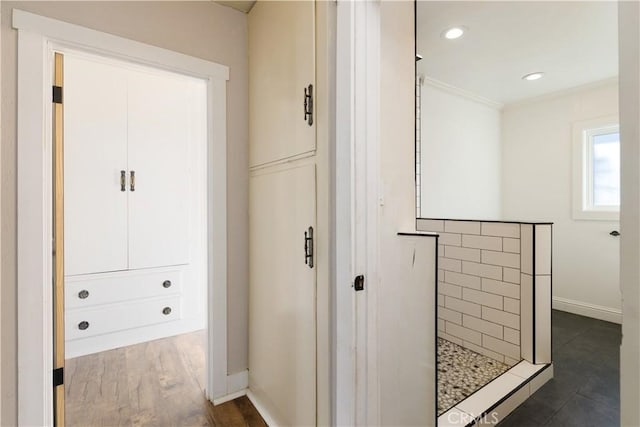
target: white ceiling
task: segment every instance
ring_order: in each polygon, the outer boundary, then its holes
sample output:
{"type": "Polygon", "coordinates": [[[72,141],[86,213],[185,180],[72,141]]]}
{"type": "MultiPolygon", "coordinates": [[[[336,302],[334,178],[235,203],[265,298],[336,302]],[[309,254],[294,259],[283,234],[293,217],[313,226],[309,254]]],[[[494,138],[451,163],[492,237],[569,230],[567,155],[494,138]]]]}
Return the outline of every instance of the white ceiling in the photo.
{"type": "Polygon", "coordinates": [[[418,73],[503,104],[507,104],[614,77],[618,75],[617,50],[617,5],[615,1],[599,2],[573,1],[562,2],[552,1],[526,2],[517,1],[503,2],[468,1],[417,1],[417,53],[424,57],[418,64],[418,73]],[[453,26],[463,26],[468,29],[464,36],[455,40],[445,40],[440,33],[453,26]],[[544,71],[546,76],[536,81],[523,81],[521,76],[536,71],[544,71]]]}
{"type": "Polygon", "coordinates": [[[256,2],[255,0],[212,0],[215,2],[235,9],[245,13],[249,12],[256,2]]]}

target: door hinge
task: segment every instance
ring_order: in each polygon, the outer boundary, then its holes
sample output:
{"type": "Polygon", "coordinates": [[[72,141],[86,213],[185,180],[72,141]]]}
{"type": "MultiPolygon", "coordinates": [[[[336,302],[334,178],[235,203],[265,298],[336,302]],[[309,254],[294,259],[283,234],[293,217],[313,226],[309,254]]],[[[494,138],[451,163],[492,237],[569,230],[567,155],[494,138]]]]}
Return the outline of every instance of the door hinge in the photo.
{"type": "Polygon", "coordinates": [[[52,91],[52,97],[53,103],[60,104],[62,104],[63,100],[63,94],[62,87],[60,86],[55,86],[54,84],[52,91]]]}
{"type": "Polygon", "coordinates": [[[304,120],[306,120],[309,126],[313,126],[313,85],[309,84],[307,88],[304,88],[304,120]]]}
{"type": "Polygon", "coordinates": [[[53,370],[53,384],[54,388],[60,385],[64,385],[64,369],[65,368],[61,367],[53,370]]]}
{"type": "Polygon", "coordinates": [[[365,280],[364,275],[357,275],[354,281],[354,290],[356,291],[360,291],[364,290],[364,286],[365,280]]]}
{"type": "Polygon", "coordinates": [[[314,254],[313,250],[314,242],[313,227],[309,227],[307,231],[304,232],[304,243],[305,259],[305,263],[310,267],[308,268],[313,268],[314,264],[314,254]]]}

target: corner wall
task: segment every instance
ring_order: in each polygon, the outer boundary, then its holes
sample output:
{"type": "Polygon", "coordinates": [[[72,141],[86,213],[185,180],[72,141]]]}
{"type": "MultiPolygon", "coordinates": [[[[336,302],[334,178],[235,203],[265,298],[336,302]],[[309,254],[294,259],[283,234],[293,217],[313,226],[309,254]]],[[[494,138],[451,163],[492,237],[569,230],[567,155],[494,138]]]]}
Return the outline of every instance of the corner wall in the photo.
{"type": "Polygon", "coordinates": [[[16,8],[179,52],[230,66],[230,79],[228,83],[227,142],[228,181],[232,187],[228,194],[228,329],[228,374],[244,371],[247,367],[248,281],[247,255],[248,251],[248,130],[246,120],[248,105],[246,14],[209,2],[10,2],[2,1],[0,5],[2,54],[1,73],[1,124],[0,164],[1,180],[0,250],[1,292],[1,369],[2,385],[0,405],[2,416],[0,425],[17,425],[17,395],[16,254],[17,249],[16,232],[17,225],[16,198],[16,117],[17,32],[12,29],[12,9],[16,8]]]}
{"type": "Polygon", "coordinates": [[[554,306],[560,309],[619,323],[621,319],[621,295],[619,287],[619,251],[620,239],[608,235],[613,230],[619,230],[619,222],[613,221],[576,220],[572,216],[572,150],[573,144],[572,123],[601,117],[618,115],[618,84],[614,79],[600,83],[510,106],[503,111],[503,181],[503,218],[512,218],[523,221],[548,221],[554,223],[554,286],[553,290],[554,306]]]}

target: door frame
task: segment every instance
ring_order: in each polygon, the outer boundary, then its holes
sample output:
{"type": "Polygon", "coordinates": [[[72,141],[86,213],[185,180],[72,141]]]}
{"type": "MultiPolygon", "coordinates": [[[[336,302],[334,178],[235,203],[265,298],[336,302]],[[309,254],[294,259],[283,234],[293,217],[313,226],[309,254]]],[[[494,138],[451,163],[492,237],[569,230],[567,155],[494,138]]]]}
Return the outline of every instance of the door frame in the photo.
{"type": "Polygon", "coordinates": [[[211,401],[234,392],[233,378],[227,378],[227,271],[226,82],[229,78],[229,68],[223,65],[34,14],[13,9],[13,28],[18,31],[17,204],[17,251],[18,385],[18,424],[23,425],[53,425],[53,361],[52,248],[52,108],[51,96],[53,55],[54,46],[63,47],[136,63],[200,78],[207,82],[207,261],[208,326],[206,396],[211,401]]]}
{"type": "Polygon", "coordinates": [[[380,425],[380,413],[378,349],[378,294],[380,259],[379,255],[380,237],[379,211],[383,201],[380,164],[380,102],[381,0],[370,0],[361,2],[339,1],[337,5],[336,60],[336,141],[332,160],[335,173],[334,187],[335,207],[333,235],[336,250],[332,257],[334,285],[334,362],[332,370],[333,381],[332,385],[333,425],[380,425]],[[365,276],[365,291],[354,292],[354,277],[361,274],[365,276]]]}

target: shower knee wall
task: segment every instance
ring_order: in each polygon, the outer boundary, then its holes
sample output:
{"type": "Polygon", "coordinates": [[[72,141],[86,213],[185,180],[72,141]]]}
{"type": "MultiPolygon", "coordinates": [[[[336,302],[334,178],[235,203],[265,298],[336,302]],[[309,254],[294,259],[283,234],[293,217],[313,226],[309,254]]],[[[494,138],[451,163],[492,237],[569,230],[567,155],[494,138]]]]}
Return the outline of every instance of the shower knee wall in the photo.
{"type": "Polygon", "coordinates": [[[552,282],[551,259],[552,223],[499,222],[493,221],[466,221],[447,219],[417,219],[418,231],[438,232],[439,236],[438,259],[437,323],[438,336],[512,366],[522,359],[535,363],[551,363],[551,290],[552,282]]]}

